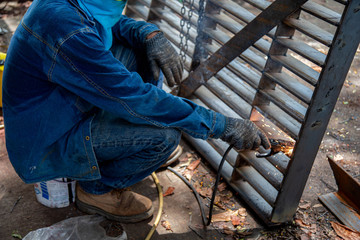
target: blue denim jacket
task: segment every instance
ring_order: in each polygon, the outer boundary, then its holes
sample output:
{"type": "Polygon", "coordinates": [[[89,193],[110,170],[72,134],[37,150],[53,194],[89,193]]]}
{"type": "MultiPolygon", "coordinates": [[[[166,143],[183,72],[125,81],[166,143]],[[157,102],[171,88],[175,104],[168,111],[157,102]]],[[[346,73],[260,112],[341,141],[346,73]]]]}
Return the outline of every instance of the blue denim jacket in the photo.
{"type": "MultiPolygon", "coordinates": [[[[188,100],[171,95],[149,83],[144,83],[138,73],[129,71],[105,48],[93,19],[82,11],[76,0],[35,0],[23,18],[12,39],[8,51],[3,78],[3,110],[5,123],[6,143],[10,160],[19,176],[28,183],[63,177],[67,177],[80,180],[92,180],[101,178],[95,155],[92,148],[90,128],[95,109],[100,108],[109,111],[134,124],[154,125],[160,128],[177,128],[197,138],[219,137],[225,129],[225,116],[199,106],[188,100]]],[[[138,22],[124,16],[113,28],[114,37],[125,41],[133,47],[139,49],[143,48],[145,36],[158,29],[155,25],[143,22],[138,22]]]]}

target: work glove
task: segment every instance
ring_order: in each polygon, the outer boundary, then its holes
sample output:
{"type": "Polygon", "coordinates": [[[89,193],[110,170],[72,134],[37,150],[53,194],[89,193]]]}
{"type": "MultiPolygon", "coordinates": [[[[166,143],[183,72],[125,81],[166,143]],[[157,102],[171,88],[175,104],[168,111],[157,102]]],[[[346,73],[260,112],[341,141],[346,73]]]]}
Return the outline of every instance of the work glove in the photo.
{"type": "Polygon", "coordinates": [[[220,139],[230,144],[233,144],[236,149],[240,151],[245,150],[256,150],[262,145],[265,149],[269,149],[270,145],[269,141],[266,136],[254,123],[249,120],[245,119],[239,119],[227,117],[226,120],[226,124],[224,133],[220,137],[220,139]]]}
{"type": "Polygon", "coordinates": [[[179,55],[177,53],[169,41],[167,40],[162,32],[159,32],[153,37],[145,41],[145,44],[147,56],[155,81],[159,80],[160,68],[164,74],[167,81],[169,87],[173,87],[176,84],[180,84],[182,79],[183,65],[179,55]]]}

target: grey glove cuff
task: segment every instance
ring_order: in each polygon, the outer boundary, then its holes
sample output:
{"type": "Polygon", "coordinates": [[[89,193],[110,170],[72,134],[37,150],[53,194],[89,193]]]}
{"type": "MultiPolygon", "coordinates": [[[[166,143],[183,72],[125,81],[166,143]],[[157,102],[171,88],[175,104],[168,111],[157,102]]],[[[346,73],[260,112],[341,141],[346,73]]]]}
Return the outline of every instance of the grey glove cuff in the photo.
{"type": "Polygon", "coordinates": [[[221,136],[219,138],[224,141],[227,141],[228,137],[230,134],[230,133],[234,131],[234,127],[236,120],[235,118],[227,117],[226,118],[225,129],[221,136]]]}
{"type": "Polygon", "coordinates": [[[165,37],[163,32],[159,32],[153,37],[149,39],[145,40],[145,46],[146,48],[150,48],[154,47],[155,48],[160,47],[164,44],[167,44],[168,40],[165,37]]]}

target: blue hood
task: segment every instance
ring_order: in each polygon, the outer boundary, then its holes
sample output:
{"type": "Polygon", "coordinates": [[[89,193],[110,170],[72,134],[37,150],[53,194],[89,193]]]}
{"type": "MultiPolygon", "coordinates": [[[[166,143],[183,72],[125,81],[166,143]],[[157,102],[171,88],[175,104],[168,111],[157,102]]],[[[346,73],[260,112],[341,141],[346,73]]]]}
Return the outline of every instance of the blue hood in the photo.
{"type": "Polygon", "coordinates": [[[97,20],[97,22],[101,25],[101,29],[98,28],[100,32],[102,39],[107,50],[111,48],[112,44],[112,32],[111,28],[119,21],[122,15],[123,10],[126,4],[127,0],[78,0],[80,7],[88,14],[97,20]]]}

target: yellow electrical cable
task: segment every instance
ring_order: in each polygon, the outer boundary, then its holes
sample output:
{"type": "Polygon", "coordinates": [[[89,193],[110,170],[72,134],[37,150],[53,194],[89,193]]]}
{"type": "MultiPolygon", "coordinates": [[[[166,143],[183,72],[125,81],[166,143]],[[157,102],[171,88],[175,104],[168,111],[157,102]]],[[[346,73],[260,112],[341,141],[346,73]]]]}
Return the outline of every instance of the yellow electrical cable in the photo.
{"type": "Polygon", "coordinates": [[[151,175],[156,185],[159,195],[159,207],[157,215],[154,223],[151,229],[145,239],[146,240],[150,240],[158,225],[160,221],[163,207],[163,195],[162,188],[158,179],[154,171],[151,175]]]}

